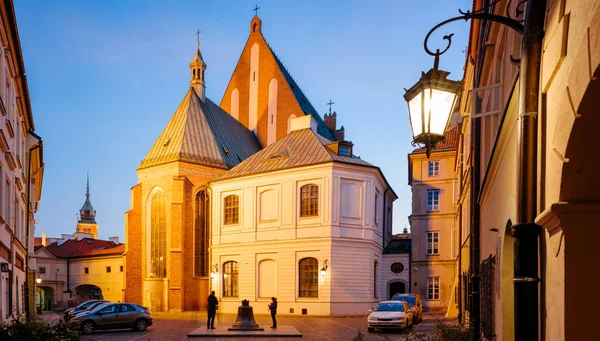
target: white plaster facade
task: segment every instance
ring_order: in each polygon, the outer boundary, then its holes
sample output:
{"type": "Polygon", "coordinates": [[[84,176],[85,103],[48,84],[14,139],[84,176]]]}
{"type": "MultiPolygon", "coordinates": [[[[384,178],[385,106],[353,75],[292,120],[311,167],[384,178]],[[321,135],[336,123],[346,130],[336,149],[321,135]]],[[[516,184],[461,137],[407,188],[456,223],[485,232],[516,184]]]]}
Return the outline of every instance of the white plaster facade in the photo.
{"type": "MultiPolygon", "coordinates": [[[[241,300],[248,299],[258,312],[262,312],[262,303],[265,309],[272,295],[278,298],[280,314],[338,315],[343,314],[364,314],[374,303],[386,298],[383,281],[388,279],[380,275],[384,262],[382,255],[384,238],[383,195],[376,196],[379,204],[375,204],[376,191],[383,193],[388,186],[377,169],[336,163],[328,163],[211,182],[212,210],[212,229],[211,264],[216,265],[218,272],[211,285],[221,300],[219,311],[232,313],[236,312],[241,300]],[[327,263],[327,270],[318,278],[318,297],[299,297],[299,261],[307,257],[317,258],[319,270],[327,263]],[[300,188],[307,183],[319,185],[319,214],[315,217],[300,217],[300,188]],[[235,297],[223,297],[223,263],[234,260],[239,265],[239,295],[235,297]],[[223,199],[232,193],[239,196],[239,224],[223,225],[223,199]],[[269,274],[261,273],[261,263],[268,260],[269,274]]],[[[389,224],[385,231],[391,231],[391,216],[385,223],[389,224]]],[[[391,208],[389,197],[386,206],[391,208]]]]}

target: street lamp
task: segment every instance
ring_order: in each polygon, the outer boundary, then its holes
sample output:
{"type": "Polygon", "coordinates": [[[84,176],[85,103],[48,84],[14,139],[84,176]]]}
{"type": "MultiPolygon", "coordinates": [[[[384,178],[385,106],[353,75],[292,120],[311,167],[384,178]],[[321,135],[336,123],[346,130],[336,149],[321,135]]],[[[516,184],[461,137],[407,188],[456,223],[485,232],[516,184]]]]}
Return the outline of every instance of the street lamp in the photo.
{"type": "MultiPolygon", "coordinates": [[[[461,82],[446,79],[449,73],[438,69],[439,60],[439,56],[449,48],[450,42],[447,48],[442,52],[437,49],[435,55],[434,68],[430,69],[427,73],[422,73],[421,77],[418,82],[405,92],[404,97],[408,104],[410,122],[412,127],[413,135],[413,144],[424,144],[426,148],[426,154],[429,159],[431,151],[439,141],[444,140],[444,135],[449,119],[454,108],[457,96],[461,86],[461,82]]],[[[451,36],[447,36],[449,43],[451,36]]]]}
{"type": "Polygon", "coordinates": [[[41,284],[42,280],[39,276],[37,279],[36,277],[36,282],[37,284],[41,284]]]}

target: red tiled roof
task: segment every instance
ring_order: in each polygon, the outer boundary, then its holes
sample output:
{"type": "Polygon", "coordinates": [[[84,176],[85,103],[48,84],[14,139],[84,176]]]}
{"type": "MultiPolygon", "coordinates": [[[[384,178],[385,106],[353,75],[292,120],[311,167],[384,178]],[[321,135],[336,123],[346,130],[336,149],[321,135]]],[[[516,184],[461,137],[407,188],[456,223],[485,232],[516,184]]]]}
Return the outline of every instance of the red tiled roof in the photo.
{"type": "Polygon", "coordinates": [[[69,240],[60,245],[60,246],[55,242],[46,246],[46,249],[58,258],[68,258],[85,257],[102,255],[121,254],[125,252],[125,244],[115,244],[111,241],[93,239],[89,238],[85,238],[81,240],[69,240]]]}
{"type": "MultiPolygon", "coordinates": [[[[457,148],[459,143],[460,133],[458,126],[456,126],[446,131],[444,140],[437,143],[436,147],[432,149],[432,153],[438,151],[444,151],[453,150],[457,148]]],[[[425,147],[420,147],[413,150],[412,154],[425,153],[426,149],[425,147]]]]}
{"type": "Polygon", "coordinates": [[[34,247],[39,246],[43,245],[42,244],[42,237],[34,237],[34,247]]]}

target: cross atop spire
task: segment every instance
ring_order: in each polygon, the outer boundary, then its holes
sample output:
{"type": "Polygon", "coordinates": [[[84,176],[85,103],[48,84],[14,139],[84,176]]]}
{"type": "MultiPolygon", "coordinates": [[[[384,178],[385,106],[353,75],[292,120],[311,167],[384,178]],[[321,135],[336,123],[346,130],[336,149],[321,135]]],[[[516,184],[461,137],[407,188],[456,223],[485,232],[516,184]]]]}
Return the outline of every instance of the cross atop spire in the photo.
{"type": "Polygon", "coordinates": [[[333,113],[332,112],[332,105],[336,103],[334,102],[330,99],[328,103],[325,104],[329,105],[329,114],[333,113]]]}
{"type": "Polygon", "coordinates": [[[198,29],[196,33],[197,37],[197,44],[199,50],[200,47],[200,41],[199,39],[201,31],[198,29]]]}
{"type": "Polygon", "coordinates": [[[260,9],[260,6],[259,8],[256,4],[255,6],[256,7],[252,10],[255,11],[255,16],[259,15],[258,14],[258,9],[260,9]]]}
{"type": "Polygon", "coordinates": [[[90,196],[89,178],[89,172],[87,172],[87,179],[86,194],[86,198],[89,198],[90,196]]]}

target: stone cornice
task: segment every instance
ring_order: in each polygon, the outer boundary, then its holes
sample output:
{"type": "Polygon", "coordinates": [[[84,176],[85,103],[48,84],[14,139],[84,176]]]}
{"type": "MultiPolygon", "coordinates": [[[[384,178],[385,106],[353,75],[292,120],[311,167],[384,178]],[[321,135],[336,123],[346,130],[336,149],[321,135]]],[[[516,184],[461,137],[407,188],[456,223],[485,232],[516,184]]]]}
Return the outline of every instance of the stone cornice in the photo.
{"type": "Polygon", "coordinates": [[[597,202],[562,202],[554,203],[545,210],[535,219],[535,223],[545,228],[552,235],[558,232],[559,228],[563,229],[572,223],[584,223],[600,219],[600,202],[596,201],[597,202]]]}

